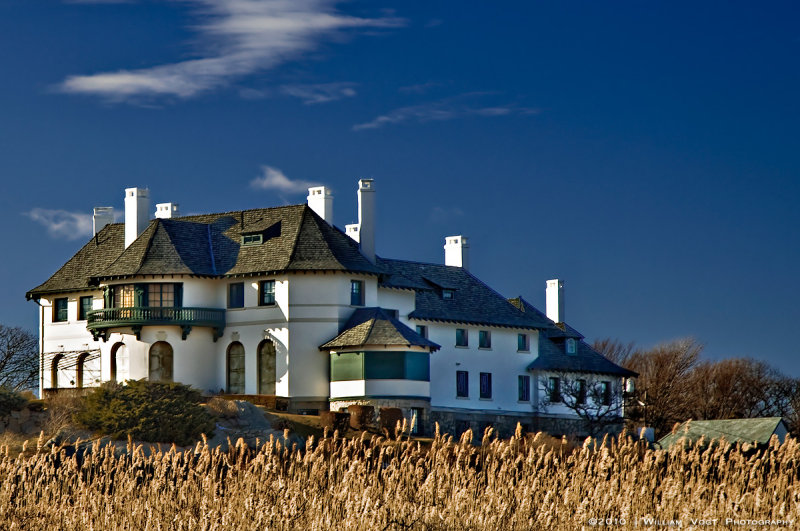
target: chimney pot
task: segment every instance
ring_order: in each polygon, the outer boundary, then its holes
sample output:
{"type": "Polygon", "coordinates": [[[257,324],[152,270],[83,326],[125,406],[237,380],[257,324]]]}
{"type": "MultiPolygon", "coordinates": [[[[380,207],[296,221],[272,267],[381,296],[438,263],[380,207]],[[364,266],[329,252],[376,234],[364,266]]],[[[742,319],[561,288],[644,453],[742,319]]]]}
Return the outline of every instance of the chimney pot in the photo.
{"type": "Polygon", "coordinates": [[[564,308],[565,304],[564,297],[564,292],[563,281],[556,279],[546,281],[546,314],[548,318],[557,323],[561,323],[565,321],[564,308]]]}
{"type": "Polygon", "coordinates": [[[461,267],[467,271],[469,268],[469,246],[467,238],[462,235],[455,236],[449,236],[445,238],[445,243],[444,247],[445,253],[445,265],[450,266],[461,267]]]}
{"type": "Polygon", "coordinates": [[[127,188],[125,191],[125,246],[126,248],[137,239],[140,234],[146,229],[149,223],[149,190],[145,188],[127,188]]]}
{"type": "Polygon", "coordinates": [[[374,179],[359,179],[358,198],[359,213],[358,232],[359,235],[358,240],[360,245],[361,251],[370,261],[375,262],[376,257],[375,240],[375,227],[376,207],[374,179]]]}
{"type": "Polygon", "coordinates": [[[307,203],[309,207],[329,224],[333,225],[333,198],[331,190],[324,186],[320,186],[316,187],[309,187],[308,192],[307,203]]]}
{"type": "Polygon", "coordinates": [[[179,205],[176,203],[161,203],[156,205],[155,218],[164,219],[168,219],[179,216],[179,205]]]}

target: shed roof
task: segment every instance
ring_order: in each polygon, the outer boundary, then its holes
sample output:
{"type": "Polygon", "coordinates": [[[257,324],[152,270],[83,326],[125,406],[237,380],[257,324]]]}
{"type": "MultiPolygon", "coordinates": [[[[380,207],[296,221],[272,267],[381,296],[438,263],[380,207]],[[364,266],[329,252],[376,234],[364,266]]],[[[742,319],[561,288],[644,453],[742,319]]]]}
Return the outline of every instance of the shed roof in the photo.
{"type": "Polygon", "coordinates": [[[722,438],[731,443],[748,443],[767,444],[773,434],[779,431],[788,431],[782,417],[765,417],[761,418],[716,420],[690,420],[683,423],[671,433],[660,439],[658,443],[662,448],[667,449],[682,439],[696,443],[701,437],[708,441],[722,438]]]}

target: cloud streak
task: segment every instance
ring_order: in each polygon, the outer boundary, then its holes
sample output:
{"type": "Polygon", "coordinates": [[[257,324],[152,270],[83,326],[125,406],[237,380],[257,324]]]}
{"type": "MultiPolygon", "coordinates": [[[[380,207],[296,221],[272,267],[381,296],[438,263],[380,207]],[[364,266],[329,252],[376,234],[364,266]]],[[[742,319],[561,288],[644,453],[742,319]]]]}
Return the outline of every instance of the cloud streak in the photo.
{"type": "Polygon", "coordinates": [[[336,83],[309,84],[285,85],[281,87],[281,91],[286,95],[302,99],[304,104],[310,105],[330,102],[356,96],[356,83],[344,82],[338,82],[336,83]]]}
{"type": "Polygon", "coordinates": [[[112,101],[133,101],[144,98],[167,97],[186,99],[227,85],[232,81],[256,72],[268,70],[313,50],[324,40],[341,37],[346,31],[400,27],[405,24],[404,20],[394,17],[367,18],[345,15],[335,9],[336,0],[187,0],[195,7],[203,22],[196,27],[200,41],[207,53],[194,59],[141,69],[68,76],[58,88],[67,93],[99,96],[112,101]]]}
{"type": "Polygon", "coordinates": [[[437,121],[445,121],[472,116],[487,117],[493,117],[513,115],[525,115],[538,114],[539,110],[532,108],[519,106],[515,104],[483,105],[474,101],[486,95],[485,93],[471,93],[416,105],[401,107],[379,116],[370,121],[353,125],[351,130],[358,131],[381,128],[386,126],[407,123],[425,123],[437,121]]]}
{"type": "Polygon", "coordinates": [[[86,238],[92,235],[92,215],[79,212],[73,212],[64,210],[54,209],[35,208],[23,214],[46,228],[49,235],[54,238],[63,238],[69,240],[74,240],[86,238]]]}
{"type": "Polygon", "coordinates": [[[262,176],[256,178],[250,181],[250,186],[255,189],[262,190],[275,190],[286,193],[297,193],[306,192],[309,187],[316,186],[319,184],[309,181],[289,179],[281,170],[270,166],[264,165],[262,168],[262,176]]]}

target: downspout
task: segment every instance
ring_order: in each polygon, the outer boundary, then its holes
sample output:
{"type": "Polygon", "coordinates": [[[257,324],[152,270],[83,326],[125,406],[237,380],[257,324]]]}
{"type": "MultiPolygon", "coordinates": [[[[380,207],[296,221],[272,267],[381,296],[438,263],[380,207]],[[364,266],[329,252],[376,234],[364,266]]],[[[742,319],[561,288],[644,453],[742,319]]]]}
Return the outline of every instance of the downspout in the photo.
{"type": "Polygon", "coordinates": [[[35,301],[39,307],[40,319],[40,366],[39,397],[41,400],[43,397],[43,385],[44,363],[44,326],[44,309],[43,311],[44,306],[40,303],[40,299],[34,299],[34,303],[35,301]]]}

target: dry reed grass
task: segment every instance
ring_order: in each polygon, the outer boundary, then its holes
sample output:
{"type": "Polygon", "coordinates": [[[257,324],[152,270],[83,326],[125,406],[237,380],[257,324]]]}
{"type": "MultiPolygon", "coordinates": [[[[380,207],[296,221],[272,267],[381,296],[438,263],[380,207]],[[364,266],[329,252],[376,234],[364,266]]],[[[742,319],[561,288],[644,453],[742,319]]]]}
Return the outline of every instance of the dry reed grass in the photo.
{"type": "Polygon", "coordinates": [[[88,453],[67,457],[67,449],[40,449],[38,454],[17,457],[0,447],[0,521],[9,529],[182,530],[231,529],[356,529],[585,529],[589,518],[626,518],[630,528],[635,519],[649,516],[664,519],[711,518],[769,518],[800,521],[800,445],[791,438],[781,446],[775,438],[768,448],[747,451],[724,444],[705,452],[696,447],[667,452],[650,450],[639,440],[608,441],[594,450],[586,448],[569,451],[541,441],[544,436],[524,437],[519,433],[509,440],[496,440],[485,434],[482,446],[472,446],[470,432],[458,439],[437,435],[428,449],[413,441],[389,440],[376,436],[344,440],[336,434],[301,448],[286,448],[279,439],[271,439],[253,451],[240,442],[225,452],[198,443],[194,450],[157,452],[150,456],[130,443],[127,452],[116,456],[112,447],[95,444],[88,453]]]}

